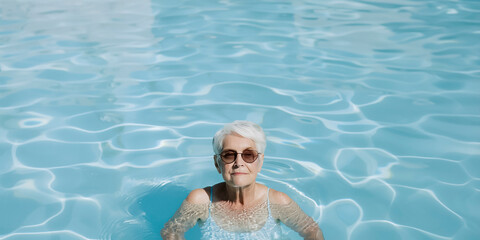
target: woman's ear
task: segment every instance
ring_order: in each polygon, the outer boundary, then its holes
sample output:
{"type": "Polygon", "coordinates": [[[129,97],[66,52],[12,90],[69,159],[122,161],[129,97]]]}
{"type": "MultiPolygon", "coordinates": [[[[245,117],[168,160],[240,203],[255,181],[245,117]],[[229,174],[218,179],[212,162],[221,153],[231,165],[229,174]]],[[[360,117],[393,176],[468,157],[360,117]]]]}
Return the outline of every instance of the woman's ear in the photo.
{"type": "Polygon", "coordinates": [[[257,171],[260,172],[262,168],[264,159],[264,154],[263,154],[259,155],[259,156],[257,160],[258,162],[257,167],[257,171]]]}
{"type": "Polygon", "coordinates": [[[221,174],[221,170],[218,164],[217,159],[217,155],[214,155],[214,164],[219,174],[221,174]]]}

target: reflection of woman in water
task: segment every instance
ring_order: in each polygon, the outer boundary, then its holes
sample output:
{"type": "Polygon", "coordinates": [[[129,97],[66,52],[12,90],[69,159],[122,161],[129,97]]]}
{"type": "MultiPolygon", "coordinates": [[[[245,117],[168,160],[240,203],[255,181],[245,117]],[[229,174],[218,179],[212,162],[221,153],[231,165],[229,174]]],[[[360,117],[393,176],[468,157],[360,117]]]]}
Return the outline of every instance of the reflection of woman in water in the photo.
{"type": "Polygon", "coordinates": [[[184,233],[199,221],[203,239],[281,239],[282,235],[279,223],[283,223],[297,232],[306,239],[323,239],[323,234],[316,222],[303,212],[297,204],[286,194],[267,187],[256,182],[256,177],[262,167],[266,142],[265,135],[261,127],[253,123],[245,121],[236,121],[229,124],[215,134],[213,141],[215,167],[222,176],[224,181],[213,186],[191,191],[176,213],[165,225],[161,232],[163,239],[184,239],[184,233]]]}

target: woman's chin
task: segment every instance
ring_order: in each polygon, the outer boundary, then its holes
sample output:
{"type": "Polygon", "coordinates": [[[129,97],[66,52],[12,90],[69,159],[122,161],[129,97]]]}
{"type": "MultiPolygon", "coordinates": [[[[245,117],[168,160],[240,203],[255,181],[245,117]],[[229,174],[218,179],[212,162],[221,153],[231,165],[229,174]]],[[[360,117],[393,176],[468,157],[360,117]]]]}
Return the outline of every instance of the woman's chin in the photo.
{"type": "Polygon", "coordinates": [[[227,184],[233,187],[238,188],[246,187],[252,184],[252,182],[243,181],[239,180],[234,180],[227,183],[227,184]]]}

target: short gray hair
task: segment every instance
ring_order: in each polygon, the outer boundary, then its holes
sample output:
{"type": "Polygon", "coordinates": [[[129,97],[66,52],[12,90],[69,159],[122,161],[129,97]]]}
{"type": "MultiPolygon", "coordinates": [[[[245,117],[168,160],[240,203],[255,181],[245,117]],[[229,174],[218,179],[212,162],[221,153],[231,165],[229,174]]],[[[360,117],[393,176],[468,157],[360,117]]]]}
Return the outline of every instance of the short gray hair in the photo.
{"type": "Polygon", "coordinates": [[[226,135],[235,134],[235,133],[243,137],[250,139],[255,142],[256,148],[259,153],[264,153],[266,146],[266,138],[265,134],[262,129],[259,125],[249,121],[242,121],[238,120],[231,123],[228,123],[214,135],[212,144],[215,154],[220,154],[223,149],[223,141],[226,135]]]}

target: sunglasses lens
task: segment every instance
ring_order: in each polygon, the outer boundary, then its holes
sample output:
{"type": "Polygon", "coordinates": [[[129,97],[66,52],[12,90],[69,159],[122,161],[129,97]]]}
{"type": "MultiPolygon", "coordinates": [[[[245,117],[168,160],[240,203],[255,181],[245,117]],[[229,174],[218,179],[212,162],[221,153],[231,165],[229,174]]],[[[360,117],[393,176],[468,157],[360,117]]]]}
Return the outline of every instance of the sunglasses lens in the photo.
{"type": "Polygon", "coordinates": [[[223,153],[222,152],[221,156],[223,160],[224,161],[228,163],[230,163],[234,161],[235,161],[236,155],[237,157],[237,152],[232,151],[228,151],[223,153]]]}
{"type": "Polygon", "coordinates": [[[255,151],[249,150],[245,150],[242,154],[242,156],[243,160],[249,163],[251,163],[255,161],[257,159],[258,155],[255,151]]]}
{"type": "MultiPolygon", "coordinates": [[[[248,163],[253,163],[258,158],[258,154],[256,151],[252,150],[246,150],[241,153],[242,157],[243,160],[248,163]]],[[[225,163],[231,163],[235,161],[237,157],[238,153],[235,151],[227,151],[220,154],[220,155],[222,159],[225,163]]]]}

